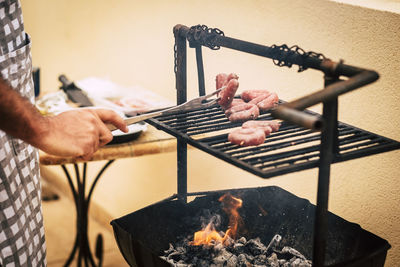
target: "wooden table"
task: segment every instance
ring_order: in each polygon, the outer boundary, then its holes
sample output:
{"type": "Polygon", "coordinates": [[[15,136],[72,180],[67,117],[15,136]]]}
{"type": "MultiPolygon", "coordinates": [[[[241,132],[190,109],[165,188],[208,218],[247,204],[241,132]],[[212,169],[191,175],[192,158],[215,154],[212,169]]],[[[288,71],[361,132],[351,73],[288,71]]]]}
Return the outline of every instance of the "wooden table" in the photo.
{"type": "Polygon", "coordinates": [[[148,124],[147,130],[142,133],[136,140],[122,144],[105,146],[97,151],[90,160],[85,161],[81,159],[60,157],[50,155],[40,151],[40,164],[45,165],[60,165],[65,174],[72,192],[76,208],[77,216],[77,228],[74,245],[70,254],[64,266],[69,266],[78,251],[78,255],[77,262],[80,267],[82,262],[86,266],[101,266],[103,258],[103,239],[101,234],[97,235],[95,254],[97,261],[96,265],[88,241],[88,212],[91,197],[96,184],[106,169],[117,159],[135,157],[146,155],[175,151],[176,149],[176,139],[164,132],[159,131],[148,124]],[[106,163],[96,176],[91,185],[86,185],[86,173],[87,163],[93,161],[100,161],[106,159],[106,163]],[[73,163],[75,172],[75,186],[70,174],[65,165],[73,163]],[[80,163],[83,167],[80,171],[80,163]]]}

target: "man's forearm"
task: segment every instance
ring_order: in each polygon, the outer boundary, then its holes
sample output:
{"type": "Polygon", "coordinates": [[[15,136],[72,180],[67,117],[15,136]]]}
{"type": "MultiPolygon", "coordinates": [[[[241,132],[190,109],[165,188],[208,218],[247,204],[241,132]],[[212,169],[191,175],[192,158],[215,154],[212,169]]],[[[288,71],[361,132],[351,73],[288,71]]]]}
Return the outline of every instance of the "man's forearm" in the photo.
{"type": "Polygon", "coordinates": [[[29,100],[23,97],[9,86],[6,82],[0,79],[0,129],[12,136],[23,140],[31,144],[40,134],[38,131],[40,129],[39,125],[44,123],[44,118],[30,102],[29,100]]]}
{"type": "Polygon", "coordinates": [[[109,123],[114,125],[122,131],[127,132],[128,130],[124,120],[116,113],[110,110],[102,109],[83,109],[67,111],[54,116],[45,117],[41,115],[35,107],[26,99],[22,97],[15,91],[7,85],[4,81],[0,80],[0,129],[11,135],[24,141],[48,153],[59,156],[63,156],[82,157],[82,159],[90,159],[94,152],[100,147],[111,141],[113,137],[105,123],[109,123]]]}

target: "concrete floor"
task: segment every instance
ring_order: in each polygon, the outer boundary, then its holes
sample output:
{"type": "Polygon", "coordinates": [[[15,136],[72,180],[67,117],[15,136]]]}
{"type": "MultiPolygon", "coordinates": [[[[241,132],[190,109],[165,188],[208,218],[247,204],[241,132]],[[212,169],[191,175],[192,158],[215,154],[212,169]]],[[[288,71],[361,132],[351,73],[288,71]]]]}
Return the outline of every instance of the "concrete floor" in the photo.
{"type": "MultiPolygon", "coordinates": [[[[75,216],[75,210],[73,201],[55,189],[50,189],[60,197],[56,200],[46,201],[42,202],[44,218],[46,242],[47,242],[47,259],[49,267],[56,267],[63,266],[71,252],[75,238],[76,227],[75,216]]],[[[107,227],[98,223],[92,219],[89,220],[89,240],[92,251],[94,251],[95,241],[99,232],[103,235],[104,248],[103,263],[104,267],[128,266],[120,253],[114,238],[111,226],[107,227]]],[[[69,266],[77,266],[76,260],[69,266]]],[[[96,257],[94,262],[97,262],[96,257]]]]}

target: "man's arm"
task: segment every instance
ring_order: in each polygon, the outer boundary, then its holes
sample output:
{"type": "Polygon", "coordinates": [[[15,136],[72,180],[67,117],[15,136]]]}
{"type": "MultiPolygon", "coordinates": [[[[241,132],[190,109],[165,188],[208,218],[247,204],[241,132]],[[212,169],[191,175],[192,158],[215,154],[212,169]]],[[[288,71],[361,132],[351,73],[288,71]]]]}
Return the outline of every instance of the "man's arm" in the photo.
{"type": "Polygon", "coordinates": [[[5,82],[0,79],[0,129],[4,131],[10,135],[23,140],[32,145],[50,154],[61,156],[81,157],[88,160],[96,150],[112,140],[112,135],[104,123],[112,124],[124,132],[128,131],[126,124],[120,116],[113,111],[102,109],[89,109],[75,110],[64,112],[56,116],[42,116],[32,104],[26,99],[22,97],[5,82]]]}

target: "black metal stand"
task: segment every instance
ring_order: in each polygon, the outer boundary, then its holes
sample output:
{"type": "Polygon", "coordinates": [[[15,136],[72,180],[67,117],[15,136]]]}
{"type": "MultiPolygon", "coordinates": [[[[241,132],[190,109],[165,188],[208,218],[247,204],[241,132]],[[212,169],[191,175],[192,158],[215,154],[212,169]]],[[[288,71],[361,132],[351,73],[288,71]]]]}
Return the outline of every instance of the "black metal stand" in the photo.
{"type": "MultiPolygon", "coordinates": [[[[363,69],[337,62],[332,61],[321,54],[310,51],[306,52],[298,46],[274,45],[270,47],[244,41],[225,36],[221,30],[209,28],[204,25],[199,25],[189,28],[183,25],[176,25],[174,29],[175,43],[175,64],[174,68],[176,77],[177,103],[179,104],[186,99],[187,84],[186,77],[187,73],[186,54],[186,40],[190,47],[196,49],[196,56],[199,86],[199,95],[204,94],[204,69],[201,50],[201,45],[217,51],[221,46],[228,48],[273,59],[274,64],[281,67],[286,66],[299,65],[299,73],[309,68],[322,71],[325,75],[325,87],[321,90],[309,95],[279,106],[271,111],[272,116],[310,129],[319,128],[314,126],[323,123],[315,116],[307,116],[302,110],[319,103],[323,103],[323,118],[325,124],[321,134],[320,157],[318,164],[319,171],[318,180],[317,206],[314,226],[313,265],[319,267],[324,265],[325,259],[326,241],[328,229],[327,220],[329,192],[330,167],[339,151],[337,114],[338,110],[338,96],[368,84],[378,79],[379,75],[375,71],[363,69]],[[339,76],[347,76],[348,80],[339,80],[339,76]]],[[[185,202],[187,194],[186,149],[187,143],[178,138],[178,198],[185,202]]]]}
{"type": "MultiPolygon", "coordinates": [[[[186,91],[187,83],[186,74],[187,64],[186,66],[187,60],[186,37],[183,37],[178,34],[178,32],[174,32],[175,36],[175,41],[176,45],[174,49],[175,55],[175,67],[174,69],[176,77],[177,100],[177,104],[181,104],[187,101],[187,97],[187,89],[186,91]]],[[[187,143],[185,140],[177,138],[177,143],[177,187],[178,199],[184,203],[188,202],[187,201],[187,143]]],[[[201,56],[201,49],[199,54],[198,52],[198,57],[201,56]]]]}
{"type": "MultiPolygon", "coordinates": [[[[338,148],[338,136],[337,132],[338,126],[337,116],[338,110],[338,98],[323,103],[323,115],[325,126],[321,134],[320,158],[319,167],[318,183],[316,212],[315,216],[314,231],[313,262],[314,266],[324,266],[327,241],[328,225],[328,216],[327,218],[328,210],[329,191],[330,177],[330,167],[338,148]]],[[[327,86],[338,81],[337,77],[325,76],[325,86],[327,86]]]]}
{"type": "Polygon", "coordinates": [[[74,199],[76,210],[76,234],[73,248],[64,266],[69,266],[74,258],[76,253],[78,252],[77,265],[79,267],[83,264],[86,266],[102,266],[103,258],[103,238],[101,234],[97,234],[95,254],[97,261],[96,265],[89,245],[88,234],[88,215],[90,200],[95,186],[103,173],[115,160],[110,160],[103,166],[90,186],[87,196],[86,195],[86,180],[87,162],[83,163],[83,167],[82,174],[80,174],[79,166],[76,162],[74,165],[76,184],[75,186],[72,180],[71,176],[65,165],[61,166],[67,178],[74,199]]]}

